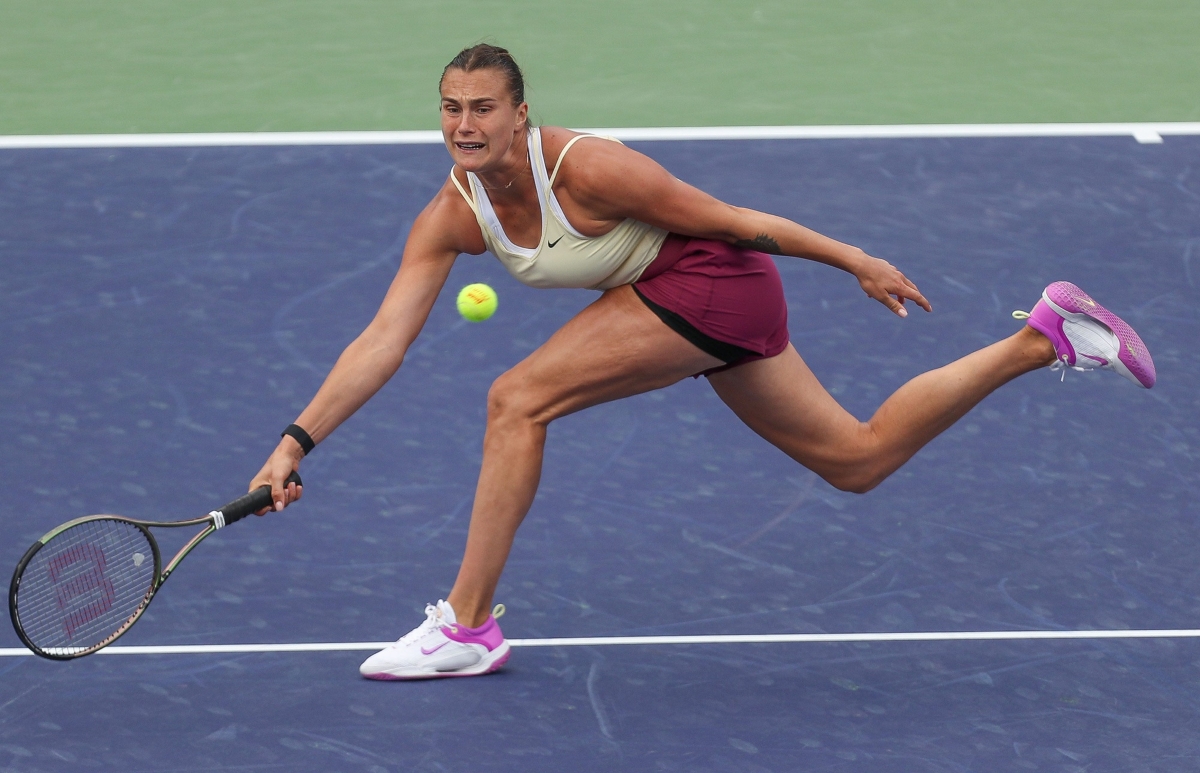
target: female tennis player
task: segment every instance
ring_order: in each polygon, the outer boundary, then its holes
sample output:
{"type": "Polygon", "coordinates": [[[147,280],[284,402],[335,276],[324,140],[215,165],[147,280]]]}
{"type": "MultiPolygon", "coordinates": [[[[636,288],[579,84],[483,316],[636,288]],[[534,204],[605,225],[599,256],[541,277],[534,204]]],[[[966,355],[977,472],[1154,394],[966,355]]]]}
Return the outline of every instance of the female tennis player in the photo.
{"type": "Polygon", "coordinates": [[[490,388],[483,458],[462,565],[447,599],[428,606],[424,623],[363,663],[360,673],[372,679],[401,679],[475,675],[496,670],[508,659],[509,649],[490,606],[515,535],[536,494],[549,422],[593,405],[664,387],[689,376],[705,375],[721,399],[754,431],[840,490],[867,493],[995,389],[1022,374],[1048,366],[1113,370],[1148,389],[1156,380],[1152,360],[1135,331],[1072,284],[1058,281],[1047,288],[1018,333],[904,384],[864,423],[838,406],[790,344],[782,282],[769,253],[818,261],[853,274],[866,294],[903,318],[909,304],[932,310],[918,288],[890,263],[774,215],[728,205],[679,180],[649,158],[609,139],[530,124],[521,71],[506,49],[479,44],[460,53],[444,70],[440,84],[442,133],[454,165],[447,182],[414,222],[397,274],[371,324],[345,350],[313,399],[286,433],[250,486],[271,485],[275,511],[302,495],[283,481],[300,465],[302,457],[368,400],[396,372],[423,325],[458,255],[492,252],[519,281],[538,288],[593,288],[603,293],[523,361],[498,378],[490,388]]]}

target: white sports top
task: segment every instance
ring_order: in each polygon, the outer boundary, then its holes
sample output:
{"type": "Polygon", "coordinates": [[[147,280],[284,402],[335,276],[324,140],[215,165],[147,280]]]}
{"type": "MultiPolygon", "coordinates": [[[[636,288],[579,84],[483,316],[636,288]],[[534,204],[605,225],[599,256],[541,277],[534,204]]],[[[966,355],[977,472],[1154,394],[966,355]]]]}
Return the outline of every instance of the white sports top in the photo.
{"type": "Polygon", "coordinates": [[[565,155],[575,142],[590,137],[618,141],[612,138],[583,135],[574,136],[564,147],[551,174],[547,175],[539,128],[535,127],[528,134],[528,149],[531,168],[540,205],[542,228],[537,248],[526,248],[515,245],[506,235],[483,186],[476,175],[466,172],[472,195],[467,193],[452,172],[450,177],[475,214],[487,247],[516,279],[529,286],[540,288],[585,288],[603,290],[634,282],[655,258],[667,235],[666,231],[632,219],[625,219],[611,231],[598,237],[586,237],[570,225],[552,189],[553,184],[565,155]]]}

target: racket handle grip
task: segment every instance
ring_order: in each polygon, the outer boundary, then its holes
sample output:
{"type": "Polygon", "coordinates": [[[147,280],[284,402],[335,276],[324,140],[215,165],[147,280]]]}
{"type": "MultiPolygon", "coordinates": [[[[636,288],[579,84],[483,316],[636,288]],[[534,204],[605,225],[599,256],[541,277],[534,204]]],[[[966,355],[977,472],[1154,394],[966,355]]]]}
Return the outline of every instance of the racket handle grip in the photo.
{"type": "MultiPolygon", "coordinates": [[[[224,515],[225,525],[229,525],[245,517],[262,509],[273,505],[270,486],[264,485],[225,505],[218,510],[224,515]]],[[[293,471],[285,481],[285,485],[294,483],[298,486],[303,486],[302,480],[297,472],[293,471]]]]}

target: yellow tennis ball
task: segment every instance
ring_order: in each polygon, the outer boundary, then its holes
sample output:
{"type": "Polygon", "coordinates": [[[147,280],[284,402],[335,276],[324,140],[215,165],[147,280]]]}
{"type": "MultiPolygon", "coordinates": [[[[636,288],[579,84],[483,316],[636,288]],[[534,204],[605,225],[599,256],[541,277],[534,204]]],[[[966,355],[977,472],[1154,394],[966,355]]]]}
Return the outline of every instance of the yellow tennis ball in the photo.
{"type": "Polygon", "coordinates": [[[462,317],[469,321],[478,322],[486,320],[492,316],[497,308],[498,300],[495,291],[486,284],[476,283],[468,285],[461,290],[457,297],[457,308],[462,317]]]}

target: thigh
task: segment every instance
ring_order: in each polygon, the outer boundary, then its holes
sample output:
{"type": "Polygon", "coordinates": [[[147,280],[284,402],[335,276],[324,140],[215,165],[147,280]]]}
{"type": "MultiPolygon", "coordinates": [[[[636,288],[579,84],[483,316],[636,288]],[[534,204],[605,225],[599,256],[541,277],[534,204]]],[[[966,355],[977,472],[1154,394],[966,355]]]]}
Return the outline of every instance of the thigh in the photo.
{"type": "Polygon", "coordinates": [[[560,329],[545,343],[498,380],[497,385],[505,402],[518,404],[534,418],[546,421],[601,403],[667,386],[689,376],[722,364],[720,360],[700,350],[662,322],[636,295],[628,285],[607,291],[560,329]]]}
{"type": "Polygon", "coordinates": [[[869,445],[871,430],[838,404],[806,365],[790,343],[780,355],[755,361],[710,375],[709,381],[719,396],[752,430],[802,464],[826,478],[838,474],[845,465],[859,462],[869,445]]]}

